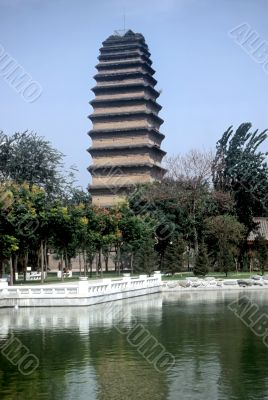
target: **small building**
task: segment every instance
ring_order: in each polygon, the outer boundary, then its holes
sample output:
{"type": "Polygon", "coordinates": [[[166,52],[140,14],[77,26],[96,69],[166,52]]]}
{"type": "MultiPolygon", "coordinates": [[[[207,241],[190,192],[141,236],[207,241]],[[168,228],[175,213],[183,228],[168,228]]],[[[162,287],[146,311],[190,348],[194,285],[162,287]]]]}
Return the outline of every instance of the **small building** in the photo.
{"type": "Polygon", "coordinates": [[[250,248],[254,243],[255,239],[257,236],[259,234],[264,237],[266,238],[267,246],[268,244],[268,218],[264,217],[255,217],[254,220],[255,223],[258,224],[257,228],[249,234],[247,241],[247,242],[250,248]]]}

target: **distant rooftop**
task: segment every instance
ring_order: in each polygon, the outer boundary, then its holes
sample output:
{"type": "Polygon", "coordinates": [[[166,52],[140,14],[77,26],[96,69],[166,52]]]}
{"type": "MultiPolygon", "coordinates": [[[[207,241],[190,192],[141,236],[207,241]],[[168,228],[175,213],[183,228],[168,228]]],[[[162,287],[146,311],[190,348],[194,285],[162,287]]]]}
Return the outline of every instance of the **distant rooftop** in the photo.
{"type": "Polygon", "coordinates": [[[258,226],[255,231],[251,232],[248,238],[248,241],[254,241],[258,234],[259,234],[266,238],[267,242],[268,240],[268,218],[262,217],[255,217],[254,220],[254,222],[258,224],[258,226]]]}

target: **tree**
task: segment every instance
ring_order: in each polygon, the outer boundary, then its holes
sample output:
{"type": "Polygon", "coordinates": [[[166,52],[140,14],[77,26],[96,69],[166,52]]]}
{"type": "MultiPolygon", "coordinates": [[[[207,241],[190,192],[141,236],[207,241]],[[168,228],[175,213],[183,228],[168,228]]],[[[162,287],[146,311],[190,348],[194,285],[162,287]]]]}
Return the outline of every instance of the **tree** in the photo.
{"type": "Polygon", "coordinates": [[[199,248],[198,253],[196,257],[194,266],[193,271],[194,275],[199,276],[204,276],[208,273],[209,269],[209,259],[208,257],[206,245],[205,246],[204,241],[203,241],[199,244],[199,248]]]}
{"type": "Polygon", "coordinates": [[[170,157],[165,159],[165,162],[168,168],[167,176],[171,181],[176,182],[179,186],[183,185],[186,189],[185,194],[187,194],[187,203],[189,207],[189,215],[191,220],[191,224],[193,232],[193,237],[195,253],[198,253],[198,223],[200,211],[204,205],[204,197],[207,193],[207,189],[211,180],[212,176],[211,168],[213,159],[213,153],[210,151],[206,152],[202,152],[198,150],[192,149],[185,155],[179,155],[175,157],[170,157]]]}
{"type": "Polygon", "coordinates": [[[60,262],[61,278],[63,281],[63,261],[65,261],[65,268],[68,268],[68,251],[69,247],[72,243],[73,239],[73,228],[72,219],[70,214],[68,208],[63,206],[61,203],[58,202],[50,209],[48,218],[50,227],[53,231],[50,241],[51,246],[55,249],[60,256],[60,262]]]}
{"type": "Polygon", "coordinates": [[[13,285],[14,278],[13,276],[14,272],[12,266],[12,260],[11,258],[14,253],[16,253],[19,248],[19,241],[14,236],[6,235],[5,234],[0,236],[0,259],[1,269],[0,273],[2,277],[3,268],[3,264],[4,260],[8,260],[9,264],[10,274],[10,285],[13,285]]]}
{"type": "Polygon", "coordinates": [[[217,150],[212,169],[213,171],[213,181],[215,189],[225,192],[231,192],[234,198],[236,211],[239,221],[247,227],[247,234],[256,226],[253,221],[253,216],[266,216],[268,208],[268,166],[266,160],[267,153],[261,152],[259,149],[267,138],[266,130],[260,133],[258,131],[250,132],[252,125],[251,123],[242,123],[234,133],[233,126],[229,127],[222,137],[217,143],[217,150]]]}
{"type": "Polygon", "coordinates": [[[121,254],[125,259],[125,263],[127,258],[129,260],[128,265],[132,271],[134,253],[148,240],[150,241],[154,234],[154,225],[152,219],[146,219],[139,215],[135,215],[132,210],[130,210],[128,206],[123,206],[120,208],[121,214],[121,218],[118,225],[121,233],[121,239],[122,245],[121,254]]]}
{"type": "Polygon", "coordinates": [[[14,135],[8,136],[0,132],[0,177],[2,181],[12,180],[19,184],[25,182],[29,183],[30,187],[37,185],[43,187],[49,195],[55,195],[63,185],[64,181],[61,171],[63,160],[63,154],[57,150],[53,148],[50,142],[32,132],[26,131],[22,133],[15,133],[14,135]]]}
{"type": "Polygon", "coordinates": [[[136,272],[140,272],[148,274],[150,276],[152,273],[156,268],[157,263],[158,259],[156,251],[154,249],[155,242],[153,239],[149,238],[147,240],[143,242],[139,249],[136,252],[134,256],[134,267],[136,272]]]}
{"type": "Polygon", "coordinates": [[[238,221],[234,216],[228,215],[220,215],[213,217],[207,218],[205,221],[205,229],[206,239],[210,246],[210,250],[211,254],[214,258],[218,265],[221,271],[225,272],[226,277],[229,271],[235,263],[235,259],[238,255],[238,249],[241,242],[245,237],[246,231],[245,226],[238,221]]]}
{"type": "Polygon", "coordinates": [[[40,223],[38,212],[37,213],[38,204],[43,202],[44,190],[35,186],[34,185],[30,191],[29,185],[25,183],[21,185],[10,182],[5,183],[7,184],[2,184],[0,189],[1,197],[5,199],[1,215],[1,231],[5,234],[13,235],[18,241],[19,248],[15,255],[14,263],[16,266],[18,255],[22,261],[22,266],[24,274],[24,278],[26,278],[26,268],[28,264],[29,252],[31,250],[33,254],[39,250],[40,246],[39,236],[37,233],[40,223]]]}
{"type": "Polygon", "coordinates": [[[171,239],[165,250],[163,261],[164,270],[172,273],[173,276],[175,272],[178,272],[182,270],[183,266],[183,255],[185,251],[185,243],[182,237],[177,236],[172,238],[171,239]]]}
{"type": "Polygon", "coordinates": [[[259,234],[258,234],[254,242],[255,258],[256,258],[260,267],[263,276],[266,266],[267,268],[268,262],[268,245],[265,237],[259,234]]]}

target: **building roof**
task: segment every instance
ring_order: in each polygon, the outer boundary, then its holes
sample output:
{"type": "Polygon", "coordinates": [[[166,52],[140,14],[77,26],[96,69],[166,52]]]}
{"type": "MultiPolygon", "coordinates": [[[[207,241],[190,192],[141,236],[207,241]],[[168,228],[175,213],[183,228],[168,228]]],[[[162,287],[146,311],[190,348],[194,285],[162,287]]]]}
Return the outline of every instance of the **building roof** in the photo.
{"type": "Polygon", "coordinates": [[[252,241],[253,242],[257,236],[259,234],[265,237],[268,242],[268,218],[264,217],[255,217],[254,220],[255,223],[258,224],[257,228],[249,234],[248,239],[248,241],[252,241]]]}

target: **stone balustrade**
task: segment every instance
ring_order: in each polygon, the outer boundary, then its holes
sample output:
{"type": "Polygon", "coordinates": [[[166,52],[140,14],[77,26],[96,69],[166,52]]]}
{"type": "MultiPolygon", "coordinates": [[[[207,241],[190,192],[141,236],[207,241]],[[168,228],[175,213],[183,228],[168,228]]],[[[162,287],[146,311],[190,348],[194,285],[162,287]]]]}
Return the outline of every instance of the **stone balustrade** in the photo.
{"type": "Polygon", "coordinates": [[[160,292],[162,283],[161,280],[161,274],[157,273],[151,277],[144,275],[136,278],[126,277],[114,280],[109,279],[105,279],[95,282],[89,282],[86,277],[81,277],[77,283],[66,284],[42,285],[0,286],[0,307],[23,306],[43,306],[88,305],[100,302],[110,301],[152,293],[160,292]]]}

